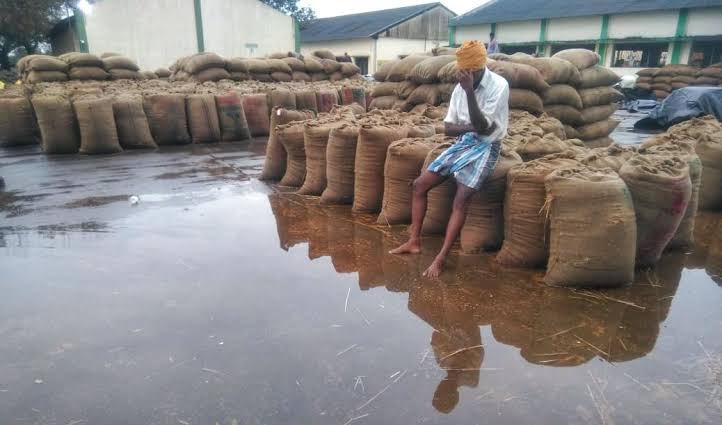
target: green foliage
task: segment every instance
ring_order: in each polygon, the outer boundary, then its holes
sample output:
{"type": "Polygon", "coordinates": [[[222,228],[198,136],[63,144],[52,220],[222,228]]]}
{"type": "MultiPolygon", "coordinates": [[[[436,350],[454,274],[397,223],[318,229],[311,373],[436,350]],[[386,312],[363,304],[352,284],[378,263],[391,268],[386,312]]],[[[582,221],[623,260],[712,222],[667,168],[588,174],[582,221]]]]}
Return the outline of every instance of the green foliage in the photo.
{"type": "Polygon", "coordinates": [[[314,10],[308,7],[299,7],[298,0],[261,0],[262,2],[279,10],[293,17],[302,25],[310,20],[315,19],[316,15],[314,10]]]}

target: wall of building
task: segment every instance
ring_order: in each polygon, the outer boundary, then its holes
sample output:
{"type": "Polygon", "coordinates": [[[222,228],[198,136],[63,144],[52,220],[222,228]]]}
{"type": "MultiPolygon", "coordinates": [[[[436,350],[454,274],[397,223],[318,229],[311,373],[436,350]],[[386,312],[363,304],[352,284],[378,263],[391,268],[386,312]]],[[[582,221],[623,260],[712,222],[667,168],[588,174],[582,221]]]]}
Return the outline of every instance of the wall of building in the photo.
{"type": "Polygon", "coordinates": [[[193,1],[187,0],[104,0],[95,3],[91,14],[86,16],[86,29],[90,53],[98,54],[108,51],[121,53],[135,60],[142,69],[151,69],[170,66],[177,58],[197,52],[193,1]]]}
{"type": "MultiPolygon", "coordinates": [[[[201,0],[205,46],[205,50],[214,52],[227,57],[257,57],[276,52],[286,52],[295,50],[295,36],[294,22],[292,18],[259,1],[201,0]]],[[[188,4],[192,0],[186,0],[188,4]]]]}
{"type": "Polygon", "coordinates": [[[381,37],[385,37],[413,39],[448,39],[448,27],[449,19],[455,15],[443,7],[438,6],[422,14],[400,24],[379,35],[381,37]]]}
{"type": "Polygon", "coordinates": [[[686,32],[688,36],[713,35],[722,35],[722,7],[716,8],[693,9],[688,12],[687,30],[686,32]]]}
{"type": "Polygon", "coordinates": [[[448,40],[420,40],[404,39],[384,37],[377,40],[377,52],[376,61],[386,61],[396,59],[401,55],[408,55],[412,53],[430,52],[433,48],[447,44],[448,40]]]}
{"type": "Polygon", "coordinates": [[[588,17],[563,18],[549,19],[547,25],[547,30],[546,39],[556,41],[597,40],[601,33],[602,16],[590,16],[588,17]]]}
{"type": "Polygon", "coordinates": [[[647,38],[660,37],[674,37],[676,31],[678,16],[678,10],[672,10],[668,11],[653,11],[610,16],[608,38],[629,38],[634,37],[639,38],[643,37],[647,38]]]}
{"type": "Polygon", "coordinates": [[[473,40],[478,40],[486,42],[490,41],[489,40],[489,34],[491,31],[491,24],[482,24],[484,25],[466,26],[461,26],[456,28],[455,37],[456,44],[460,44],[464,41],[473,40]]]}
{"type": "MultiPolygon", "coordinates": [[[[539,20],[534,20],[532,21],[528,21],[508,22],[498,23],[496,27],[496,36],[500,43],[535,42],[539,40],[541,21],[539,20]]],[[[488,34],[481,40],[488,41],[488,34]]]]}
{"type": "Polygon", "coordinates": [[[305,55],[310,55],[313,51],[322,49],[329,50],[338,56],[348,53],[351,56],[368,56],[370,64],[373,53],[374,40],[370,38],[361,38],[363,39],[358,39],[331,41],[308,43],[303,43],[301,46],[301,53],[305,55]]]}

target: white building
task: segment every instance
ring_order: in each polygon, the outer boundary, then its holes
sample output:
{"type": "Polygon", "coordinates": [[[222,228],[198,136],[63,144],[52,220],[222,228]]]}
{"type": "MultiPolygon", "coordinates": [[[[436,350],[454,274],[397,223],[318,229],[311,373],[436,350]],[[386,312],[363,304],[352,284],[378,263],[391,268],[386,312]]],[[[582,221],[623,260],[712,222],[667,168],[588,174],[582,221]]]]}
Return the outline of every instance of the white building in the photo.
{"type": "Polygon", "coordinates": [[[468,39],[489,40],[489,33],[494,32],[504,53],[513,53],[517,51],[548,56],[568,47],[582,47],[597,51],[606,66],[614,67],[622,74],[635,72],[639,68],[681,63],[704,66],[721,61],[722,45],[722,0],[493,0],[451,21],[448,42],[453,45],[468,39]]]}
{"type": "Polygon", "coordinates": [[[83,51],[99,54],[106,52],[116,52],[134,59],[143,70],[170,66],[177,58],[204,51],[211,51],[227,57],[246,57],[263,56],[270,53],[293,51],[297,48],[296,37],[297,31],[295,19],[257,0],[94,0],[91,13],[84,14],[76,11],[76,15],[60,23],[51,34],[53,53],[60,54],[70,51],[83,51]]]}
{"type": "Polygon", "coordinates": [[[439,2],[399,8],[327,18],[316,19],[305,25],[301,32],[301,54],[309,54],[315,50],[327,49],[340,56],[347,53],[362,70],[364,74],[373,72],[384,62],[417,52],[427,52],[436,47],[446,45],[448,40],[448,22],[456,15],[439,2]]]}

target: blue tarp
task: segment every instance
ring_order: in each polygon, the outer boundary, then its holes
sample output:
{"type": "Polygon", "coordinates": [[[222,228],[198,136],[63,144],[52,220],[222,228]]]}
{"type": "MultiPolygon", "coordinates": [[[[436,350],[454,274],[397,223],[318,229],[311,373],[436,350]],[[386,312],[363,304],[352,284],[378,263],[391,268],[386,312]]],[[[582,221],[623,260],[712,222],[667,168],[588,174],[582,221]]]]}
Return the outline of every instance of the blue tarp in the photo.
{"type": "Polygon", "coordinates": [[[716,116],[717,120],[722,121],[722,88],[712,87],[688,87],[673,91],[663,102],[650,112],[647,117],[635,123],[635,128],[639,129],[662,128],[667,128],[680,122],[704,115],[711,115],[716,116]]]}

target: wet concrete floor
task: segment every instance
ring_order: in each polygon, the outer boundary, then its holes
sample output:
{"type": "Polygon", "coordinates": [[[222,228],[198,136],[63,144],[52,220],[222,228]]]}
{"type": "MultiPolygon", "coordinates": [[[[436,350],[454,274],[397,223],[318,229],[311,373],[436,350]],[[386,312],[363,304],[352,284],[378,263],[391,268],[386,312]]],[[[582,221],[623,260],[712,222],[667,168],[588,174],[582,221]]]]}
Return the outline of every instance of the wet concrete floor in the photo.
{"type": "Polygon", "coordinates": [[[495,264],[492,255],[453,256],[450,270],[435,282],[419,276],[441,241],[428,238],[423,256],[398,258],[384,253],[405,237],[403,227],[385,228],[374,225],[370,217],[352,215],[347,207],[320,207],[315,200],[289,194],[254,179],[262,166],[262,142],[127,153],[108,157],[46,157],[34,149],[0,151],[0,173],[7,182],[0,201],[0,424],[487,424],[722,424],[722,214],[702,213],[697,220],[697,247],[691,252],[668,253],[655,269],[639,272],[634,285],[616,290],[582,291],[544,287],[541,272],[506,270],[495,264]]]}

